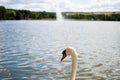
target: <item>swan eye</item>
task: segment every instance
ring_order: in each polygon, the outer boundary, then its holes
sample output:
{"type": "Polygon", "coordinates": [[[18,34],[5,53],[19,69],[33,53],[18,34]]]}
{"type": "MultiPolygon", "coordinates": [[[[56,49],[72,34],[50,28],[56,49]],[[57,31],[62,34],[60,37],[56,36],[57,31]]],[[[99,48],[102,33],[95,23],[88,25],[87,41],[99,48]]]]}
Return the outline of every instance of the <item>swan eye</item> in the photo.
{"type": "Polygon", "coordinates": [[[62,54],[66,54],[66,50],[65,49],[62,53],[62,54]]]}

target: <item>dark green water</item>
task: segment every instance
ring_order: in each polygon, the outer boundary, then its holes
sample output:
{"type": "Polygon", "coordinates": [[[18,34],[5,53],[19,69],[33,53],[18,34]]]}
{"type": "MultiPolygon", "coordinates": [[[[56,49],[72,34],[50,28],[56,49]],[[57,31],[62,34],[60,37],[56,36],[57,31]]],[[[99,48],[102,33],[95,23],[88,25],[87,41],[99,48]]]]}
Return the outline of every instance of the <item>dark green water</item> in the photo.
{"type": "Polygon", "coordinates": [[[67,46],[74,46],[77,51],[79,55],[78,60],[78,68],[77,73],[76,80],[120,80],[120,22],[105,22],[99,21],[95,22],[95,21],[91,22],[87,21],[41,21],[24,21],[20,20],[22,21],[0,21],[0,80],[70,80],[71,66],[71,59],[72,58],[68,57],[61,63],[60,61],[61,55],[62,50],[67,46]]]}

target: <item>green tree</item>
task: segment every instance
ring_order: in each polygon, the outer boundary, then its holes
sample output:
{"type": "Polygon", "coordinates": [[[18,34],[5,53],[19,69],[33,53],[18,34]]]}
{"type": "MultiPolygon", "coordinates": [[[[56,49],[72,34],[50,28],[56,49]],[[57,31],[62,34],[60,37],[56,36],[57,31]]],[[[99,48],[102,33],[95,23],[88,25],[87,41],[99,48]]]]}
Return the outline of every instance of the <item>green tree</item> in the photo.
{"type": "Polygon", "coordinates": [[[0,20],[4,20],[5,18],[5,16],[6,10],[4,6],[0,6],[0,20]]]}
{"type": "Polygon", "coordinates": [[[39,15],[41,15],[37,12],[31,12],[30,15],[30,19],[39,19],[39,15]]]}
{"type": "Polygon", "coordinates": [[[55,19],[56,18],[56,14],[54,13],[49,13],[49,17],[55,19]]]}
{"type": "Polygon", "coordinates": [[[28,10],[17,10],[17,14],[16,19],[21,20],[22,19],[26,20],[29,19],[30,13],[32,13],[28,10]]]}
{"type": "Polygon", "coordinates": [[[14,10],[7,10],[6,13],[6,19],[11,20],[15,20],[16,18],[16,11],[14,10]]]}

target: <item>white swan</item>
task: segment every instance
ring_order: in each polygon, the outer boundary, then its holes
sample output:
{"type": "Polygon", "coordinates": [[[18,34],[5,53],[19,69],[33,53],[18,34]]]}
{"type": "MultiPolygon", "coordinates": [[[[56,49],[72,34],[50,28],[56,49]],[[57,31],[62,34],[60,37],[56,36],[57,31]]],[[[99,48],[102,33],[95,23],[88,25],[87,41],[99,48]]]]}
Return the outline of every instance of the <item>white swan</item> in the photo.
{"type": "Polygon", "coordinates": [[[72,58],[72,67],[71,80],[75,80],[77,68],[78,62],[77,61],[78,55],[76,51],[73,47],[67,47],[67,49],[66,47],[62,53],[62,56],[61,61],[68,55],[70,55],[72,58]]]}

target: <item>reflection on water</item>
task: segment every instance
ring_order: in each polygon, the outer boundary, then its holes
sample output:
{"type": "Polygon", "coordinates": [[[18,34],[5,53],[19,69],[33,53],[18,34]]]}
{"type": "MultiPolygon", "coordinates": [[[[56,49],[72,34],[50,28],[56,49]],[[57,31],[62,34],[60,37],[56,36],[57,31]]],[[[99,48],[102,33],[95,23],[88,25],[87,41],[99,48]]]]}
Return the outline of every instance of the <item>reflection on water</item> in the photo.
{"type": "Polygon", "coordinates": [[[67,21],[60,22],[52,21],[1,21],[0,24],[0,80],[69,80],[71,72],[71,59],[72,58],[68,57],[61,63],[60,61],[62,49],[67,46],[71,46],[75,47],[79,55],[78,62],[78,67],[76,79],[77,80],[119,80],[120,78],[120,26],[119,28],[120,23],[118,22],[94,22],[67,21]]]}

